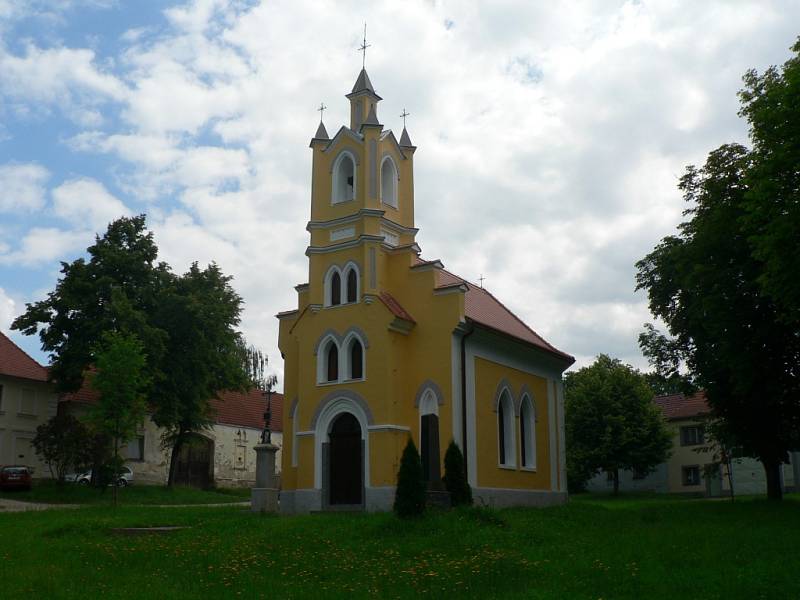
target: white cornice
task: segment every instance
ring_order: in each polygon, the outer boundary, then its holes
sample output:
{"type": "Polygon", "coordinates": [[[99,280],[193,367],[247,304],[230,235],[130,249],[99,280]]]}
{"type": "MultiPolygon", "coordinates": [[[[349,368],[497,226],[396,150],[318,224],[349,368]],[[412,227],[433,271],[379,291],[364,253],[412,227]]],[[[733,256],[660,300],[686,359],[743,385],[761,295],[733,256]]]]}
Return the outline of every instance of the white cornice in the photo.
{"type": "Polygon", "coordinates": [[[305,253],[308,256],[314,254],[324,254],[359,246],[367,242],[378,242],[382,243],[385,237],[381,236],[369,235],[363,234],[356,239],[341,243],[328,246],[308,246],[305,253]]]}

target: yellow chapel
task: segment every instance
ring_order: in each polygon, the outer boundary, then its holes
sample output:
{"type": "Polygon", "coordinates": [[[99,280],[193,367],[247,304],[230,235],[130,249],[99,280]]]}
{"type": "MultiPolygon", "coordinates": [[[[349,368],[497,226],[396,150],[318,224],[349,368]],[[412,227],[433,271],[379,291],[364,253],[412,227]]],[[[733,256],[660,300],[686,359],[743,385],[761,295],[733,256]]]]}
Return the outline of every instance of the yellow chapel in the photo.
{"type": "Polygon", "coordinates": [[[410,436],[420,450],[424,475],[432,490],[441,489],[444,451],[452,439],[461,447],[476,502],[495,506],[556,504],[567,501],[562,373],[575,359],[549,344],[486,290],[447,271],[439,260],[424,260],[415,239],[413,167],[415,148],[404,125],[400,140],[378,120],[379,97],[363,68],[347,98],[350,103],[350,123],[330,137],[322,121],[310,144],[312,151],[311,214],[308,226],[309,281],[296,286],[298,307],[279,314],[279,347],[285,362],[281,512],[296,513],[338,509],[391,510],[401,454],[410,436]]]}

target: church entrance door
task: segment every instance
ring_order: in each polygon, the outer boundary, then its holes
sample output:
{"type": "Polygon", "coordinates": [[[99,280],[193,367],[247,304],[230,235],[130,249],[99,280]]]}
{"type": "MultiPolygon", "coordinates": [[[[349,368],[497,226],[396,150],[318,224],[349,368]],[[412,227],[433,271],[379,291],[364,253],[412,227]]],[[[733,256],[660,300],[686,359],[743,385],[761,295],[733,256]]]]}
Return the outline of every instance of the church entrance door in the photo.
{"type": "Polygon", "coordinates": [[[362,501],[363,477],[363,460],[361,428],[357,419],[351,413],[342,413],[333,423],[330,431],[329,456],[329,486],[330,494],[329,501],[331,505],[360,505],[362,501]]]}
{"type": "Polygon", "coordinates": [[[431,489],[439,489],[441,485],[440,463],[439,430],[438,416],[435,414],[426,414],[421,417],[421,457],[423,472],[423,478],[431,489]]]}

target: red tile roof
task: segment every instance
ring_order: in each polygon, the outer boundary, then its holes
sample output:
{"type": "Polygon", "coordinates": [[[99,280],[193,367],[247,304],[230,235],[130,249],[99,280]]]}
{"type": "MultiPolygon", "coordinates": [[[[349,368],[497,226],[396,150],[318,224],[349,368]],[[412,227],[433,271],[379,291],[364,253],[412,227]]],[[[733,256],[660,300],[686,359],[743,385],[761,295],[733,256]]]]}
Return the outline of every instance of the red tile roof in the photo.
{"type": "Polygon", "coordinates": [[[680,394],[657,396],[653,400],[657,406],[661,409],[665,417],[669,420],[683,419],[707,415],[711,412],[704,392],[700,391],[688,397],[680,394]]]}
{"type": "MultiPolygon", "coordinates": [[[[211,400],[211,405],[216,414],[215,422],[221,424],[262,429],[264,425],[263,415],[266,408],[266,401],[264,395],[260,390],[255,389],[245,393],[228,391],[220,393],[220,398],[211,400]]],[[[73,402],[87,404],[95,404],[100,395],[86,383],[75,393],[64,394],[61,399],[62,402],[73,402]]],[[[271,431],[276,432],[282,432],[282,422],[283,394],[273,392],[271,399],[271,431]]]]}
{"type": "Polygon", "coordinates": [[[0,331],[0,375],[4,375],[26,379],[44,382],[48,381],[48,372],[47,368],[41,365],[21,349],[9,338],[0,331]]]}
{"type": "Polygon", "coordinates": [[[412,316],[408,313],[392,295],[387,292],[383,291],[378,295],[382,301],[393,314],[397,317],[403,319],[412,323],[416,323],[412,316]]]}
{"type": "Polygon", "coordinates": [[[465,295],[465,315],[467,319],[479,324],[529,343],[574,363],[575,358],[555,348],[529,327],[501,302],[488,291],[465,280],[443,269],[439,269],[436,273],[436,289],[463,285],[467,287],[465,295]]]}

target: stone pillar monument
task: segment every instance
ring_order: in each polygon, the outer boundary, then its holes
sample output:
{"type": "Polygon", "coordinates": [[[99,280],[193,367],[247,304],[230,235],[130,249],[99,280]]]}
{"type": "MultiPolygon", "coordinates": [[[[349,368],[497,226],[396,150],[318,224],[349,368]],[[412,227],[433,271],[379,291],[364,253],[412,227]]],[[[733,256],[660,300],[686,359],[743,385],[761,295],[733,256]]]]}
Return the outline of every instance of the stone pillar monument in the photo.
{"type": "Polygon", "coordinates": [[[255,487],[251,489],[251,512],[277,512],[279,492],[277,487],[275,474],[276,466],[276,453],[279,447],[268,442],[254,446],[257,455],[256,460],[256,482],[255,487]]]}

